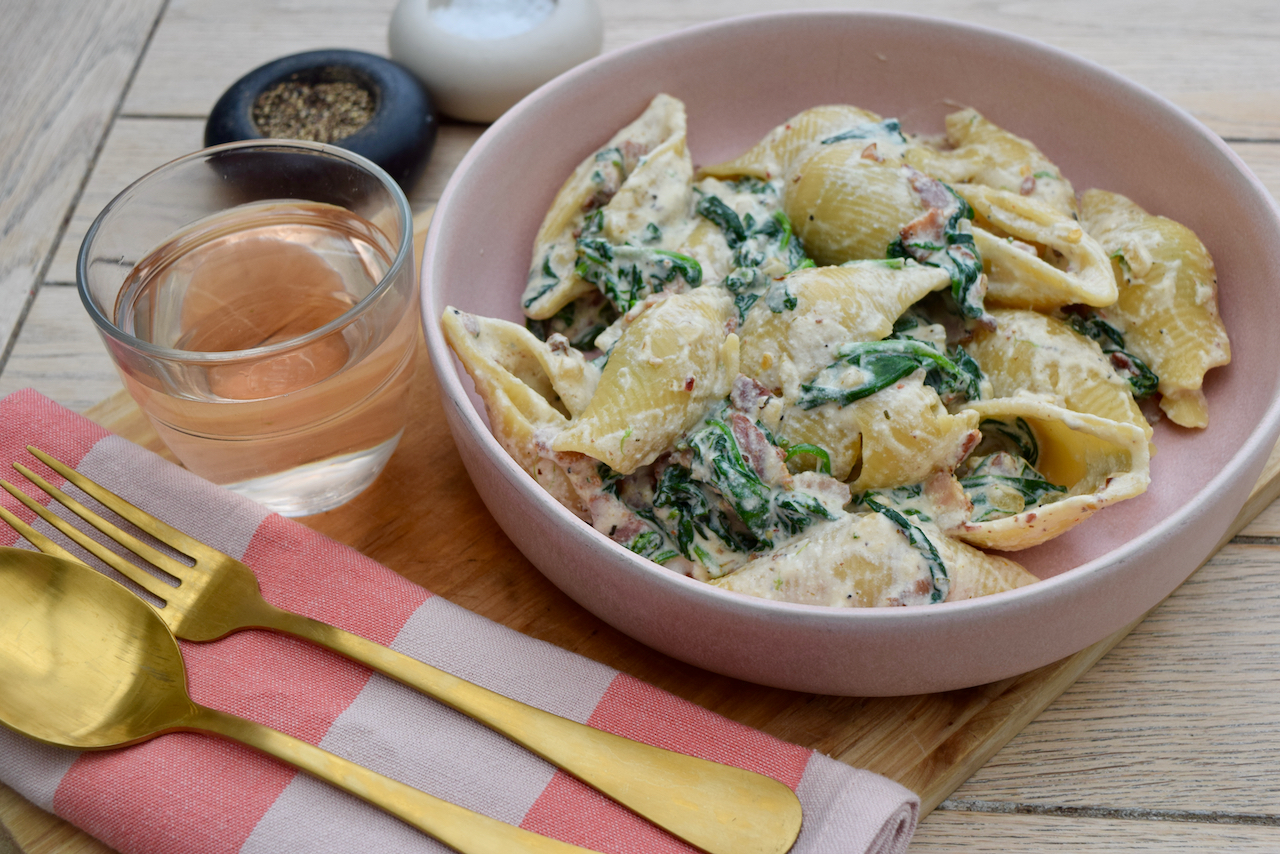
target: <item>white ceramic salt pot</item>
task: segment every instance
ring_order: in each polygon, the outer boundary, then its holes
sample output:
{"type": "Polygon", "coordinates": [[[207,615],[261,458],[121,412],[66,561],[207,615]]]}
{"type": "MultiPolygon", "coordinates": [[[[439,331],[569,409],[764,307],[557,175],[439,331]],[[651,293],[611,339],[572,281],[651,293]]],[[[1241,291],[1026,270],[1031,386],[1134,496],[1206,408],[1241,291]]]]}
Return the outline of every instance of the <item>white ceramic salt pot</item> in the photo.
{"type": "Polygon", "coordinates": [[[391,57],[414,73],[427,88],[437,109],[448,116],[467,121],[491,122],[538,86],[599,53],[603,42],[603,24],[597,0],[400,0],[391,18],[388,40],[391,57]]]}

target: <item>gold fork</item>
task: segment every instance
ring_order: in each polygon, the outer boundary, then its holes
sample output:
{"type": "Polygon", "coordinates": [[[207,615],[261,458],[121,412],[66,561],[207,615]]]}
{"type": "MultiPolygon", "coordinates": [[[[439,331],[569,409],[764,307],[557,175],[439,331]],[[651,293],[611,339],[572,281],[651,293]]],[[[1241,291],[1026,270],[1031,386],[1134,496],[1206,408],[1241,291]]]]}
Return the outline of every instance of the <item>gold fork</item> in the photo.
{"type": "MultiPolygon", "coordinates": [[[[192,641],[211,641],[241,629],[260,628],[293,635],[337,652],[412,687],[491,728],[674,835],[711,854],[781,854],[792,847],[801,825],[801,807],[794,793],[783,784],[764,775],[654,747],[580,724],[506,697],[336,627],[273,606],[263,598],[250,567],[164,523],[38,449],[27,446],[32,454],[88,495],[147,534],[195,562],[190,566],[165,554],[104,519],[21,464],[13,467],[39,488],[108,537],[179,582],[175,587],[119,556],[5,481],[0,485],[55,528],[163,602],[157,611],[176,637],[192,641]]],[[[73,555],[1,507],[0,517],[43,553],[76,560],[73,555]]]]}

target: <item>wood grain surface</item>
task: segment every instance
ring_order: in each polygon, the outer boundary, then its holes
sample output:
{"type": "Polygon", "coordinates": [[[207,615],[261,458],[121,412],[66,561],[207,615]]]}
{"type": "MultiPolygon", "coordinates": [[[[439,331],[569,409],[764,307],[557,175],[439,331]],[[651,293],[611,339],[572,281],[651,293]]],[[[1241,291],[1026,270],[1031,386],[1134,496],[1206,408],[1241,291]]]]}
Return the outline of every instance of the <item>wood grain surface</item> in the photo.
{"type": "Polygon", "coordinates": [[[3,7],[4,49],[0,51],[0,114],[5,118],[0,124],[0,352],[6,348],[42,278],[49,252],[61,238],[66,207],[74,203],[162,4],[161,0],[104,0],[81,9],[78,4],[45,2],[41,0],[6,0],[3,7]]]}
{"type": "MultiPolygon", "coordinates": [[[[713,676],[654,654],[592,619],[546,584],[490,523],[438,547],[422,531],[483,513],[422,384],[416,435],[438,448],[444,467],[421,474],[397,461],[372,494],[312,522],[375,556],[406,554],[395,568],[459,603],[532,634],[596,657],[746,723],[905,780],[938,807],[921,823],[911,851],[1039,852],[1280,851],[1280,663],[1280,509],[1273,505],[1275,461],[1247,509],[1259,516],[1131,633],[1035,673],[972,691],[892,701],[844,699],[776,692],[713,676]],[[430,495],[428,522],[377,509],[378,494],[430,495]]],[[[195,0],[6,0],[0,13],[0,66],[7,82],[0,93],[0,330],[0,394],[29,384],[76,410],[104,401],[120,387],[73,289],[75,252],[90,221],[114,194],[147,170],[198,147],[208,109],[222,88],[254,66],[299,49],[350,47],[385,54],[386,21],[396,0],[195,0]]],[[[1223,136],[1275,195],[1280,195],[1280,8],[1271,0],[1221,0],[1217,4],[1081,0],[1075,3],[899,0],[893,11],[944,16],[1037,39],[1101,64],[1169,98],[1223,136]]],[[[792,8],[873,8],[855,0],[602,0],[606,50],[728,15],[792,8]]],[[[0,786],[0,818],[26,852],[107,852],[101,845],[0,786]]],[[[409,193],[415,212],[430,207],[483,126],[445,122],[427,174],[409,193]]],[[[130,406],[111,399],[94,414],[140,439],[130,406]]]]}

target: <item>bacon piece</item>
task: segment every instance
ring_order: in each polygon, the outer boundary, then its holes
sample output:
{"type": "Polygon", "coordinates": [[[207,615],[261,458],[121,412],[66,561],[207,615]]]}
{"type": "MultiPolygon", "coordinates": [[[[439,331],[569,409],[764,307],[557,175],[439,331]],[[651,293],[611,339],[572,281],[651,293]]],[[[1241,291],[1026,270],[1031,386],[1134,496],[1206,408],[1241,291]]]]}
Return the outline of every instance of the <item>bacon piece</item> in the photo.
{"type": "Polygon", "coordinates": [[[784,463],[785,455],[780,449],[770,444],[767,437],[753,422],[748,416],[740,412],[733,412],[729,419],[729,425],[740,450],[745,460],[755,471],[763,483],[770,486],[779,485],[786,487],[791,484],[791,476],[784,463]]]}
{"type": "Polygon", "coordinates": [[[739,374],[734,380],[730,392],[730,403],[735,409],[748,414],[755,414],[772,395],[769,389],[754,379],[743,374],[739,374]]]}
{"type": "Polygon", "coordinates": [[[943,183],[917,170],[909,168],[908,180],[913,189],[920,196],[922,201],[928,208],[937,209],[948,212],[956,207],[958,201],[943,183]]]}
{"type": "Polygon", "coordinates": [[[928,210],[902,227],[900,234],[904,243],[909,246],[913,244],[925,244],[935,246],[945,245],[945,236],[946,214],[941,208],[929,208],[928,210]]]}

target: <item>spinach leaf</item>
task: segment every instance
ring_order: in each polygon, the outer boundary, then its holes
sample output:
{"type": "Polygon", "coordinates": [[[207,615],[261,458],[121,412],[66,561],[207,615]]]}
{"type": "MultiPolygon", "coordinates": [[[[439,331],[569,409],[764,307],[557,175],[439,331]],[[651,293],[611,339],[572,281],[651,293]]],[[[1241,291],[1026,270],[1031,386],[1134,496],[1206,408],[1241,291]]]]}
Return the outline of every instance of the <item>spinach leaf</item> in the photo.
{"type": "Polygon", "coordinates": [[[531,271],[525,293],[532,293],[522,302],[523,308],[528,308],[535,302],[550,291],[559,283],[560,279],[550,265],[550,253],[544,257],[540,271],[536,273],[531,271]]]}
{"type": "Polygon", "coordinates": [[[941,244],[928,240],[899,238],[889,245],[887,252],[888,258],[911,258],[920,263],[944,269],[951,279],[951,294],[964,318],[979,320],[987,317],[983,302],[985,291],[980,285],[983,281],[983,264],[972,235],[967,226],[975,215],[971,206],[948,185],[938,182],[948,192],[951,203],[946,209],[947,219],[942,229],[941,244]]]}
{"type": "Polygon", "coordinates": [[[930,368],[925,377],[925,383],[935,389],[942,401],[949,405],[956,402],[979,400],[981,396],[982,371],[976,360],[961,347],[958,346],[949,351],[948,356],[958,369],[954,373],[940,370],[936,367],[930,368]]]}
{"type": "Polygon", "coordinates": [[[727,181],[728,185],[736,192],[752,193],[758,195],[775,194],[775,188],[771,186],[768,182],[761,178],[753,176],[744,176],[727,181]]]}
{"type": "Polygon", "coordinates": [[[899,120],[894,117],[877,122],[867,122],[821,140],[822,146],[852,140],[865,140],[888,139],[901,144],[906,144],[908,140],[901,130],[901,125],[899,120]]]}
{"type": "Polygon", "coordinates": [[[865,505],[869,496],[891,507],[904,516],[916,518],[924,522],[932,522],[932,517],[924,511],[921,505],[928,506],[928,502],[924,499],[923,484],[913,484],[904,486],[869,491],[857,497],[856,503],[865,505]]]}
{"type": "Polygon", "coordinates": [[[817,445],[809,443],[798,443],[790,446],[786,449],[785,460],[790,460],[793,456],[804,455],[813,456],[819,460],[819,469],[822,473],[830,475],[832,470],[829,452],[817,445]]]}
{"type": "Polygon", "coordinates": [[[653,500],[653,506],[668,509],[668,523],[673,525],[677,548],[686,558],[696,559],[695,547],[698,539],[709,539],[708,530],[735,552],[755,552],[760,542],[749,532],[736,527],[719,501],[707,495],[704,485],[694,479],[690,469],[678,464],[670,464],[662,471],[653,500]]]}
{"type": "Polygon", "coordinates": [[[1049,481],[1022,458],[1007,454],[994,454],[978,460],[965,477],[960,478],[961,485],[974,507],[971,521],[982,522],[1009,516],[1053,502],[1065,496],[1069,490],[1049,481]]]}
{"type": "MultiPolygon", "coordinates": [[[[956,403],[981,399],[981,383],[984,376],[979,365],[961,346],[957,345],[945,354],[958,370],[954,372],[944,371],[935,365],[928,368],[924,383],[934,388],[943,402],[949,406],[956,403]]],[[[890,338],[894,339],[923,341],[927,344],[934,343],[929,339],[912,335],[912,331],[931,324],[928,319],[912,310],[908,310],[895,321],[890,338]]]]}
{"type": "Polygon", "coordinates": [[[525,327],[543,342],[556,332],[566,337],[574,348],[584,352],[595,349],[595,340],[616,317],[616,313],[601,294],[588,294],[567,304],[552,317],[542,320],[526,318],[525,327]]]}
{"type": "Polygon", "coordinates": [[[1139,358],[1126,350],[1123,332],[1093,313],[1072,313],[1067,319],[1070,326],[1077,332],[1097,342],[1117,372],[1127,380],[1136,399],[1142,399],[1156,392],[1160,378],[1139,358]]]}
{"type": "MultiPolygon", "coordinates": [[[[626,169],[625,164],[625,159],[620,149],[616,147],[610,147],[597,152],[594,157],[595,161],[600,164],[606,164],[613,167],[620,173],[625,174],[626,169]]],[[[593,176],[600,173],[597,171],[593,176]]]]}
{"type": "Polygon", "coordinates": [[[595,211],[587,217],[577,243],[577,264],[575,270],[579,276],[597,286],[619,312],[625,312],[650,294],[660,292],[679,277],[690,287],[698,287],[702,281],[701,265],[694,259],[681,253],[655,248],[611,243],[603,237],[603,211],[595,211]]]}
{"type": "MultiPolygon", "coordinates": [[[[750,212],[740,217],[721,197],[700,191],[695,211],[721,229],[733,254],[733,268],[724,281],[725,287],[734,293],[740,319],[744,319],[751,306],[768,293],[778,276],[778,265],[787,273],[814,264],[805,253],[789,219],[783,211],[776,209],[758,221],[750,212]],[[765,269],[772,270],[772,275],[766,273],[765,269]]],[[[751,178],[750,191],[769,196],[768,205],[774,204],[777,190],[774,185],[751,178]]],[[[795,298],[782,295],[767,303],[776,312],[795,308],[795,298]]],[[[748,179],[733,183],[737,189],[748,179]]]]}
{"type": "Polygon", "coordinates": [[[602,491],[611,495],[616,498],[620,497],[619,492],[620,481],[625,477],[620,473],[614,470],[606,463],[600,462],[597,466],[597,472],[602,482],[602,491]]]}
{"type": "Polygon", "coordinates": [[[767,531],[771,507],[770,490],[746,461],[729,426],[722,421],[711,419],[706,427],[689,437],[688,443],[694,453],[695,460],[702,463],[709,475],[707,482],[731,503],[737,514],[752,532],[758,535],[767,531]]]}
{"type": "Polygon", "coordinates": [[[995,419],[983,419],[978,426],[983,438],[976,453],[988,453],[1005,448],[1012,448],[1014,455],[1025,461],[1028,465],[1033,466],[1038,462],[1038,440],[1028,424],[1023,418],[1019,417],[1012,423],[995,419]]]}
{"type": "Polygon", "coordinates": [[[788,281],[784,278],[771,284],[765,293],[765,299],[767,307],[776,314],[795,309],[798,304],[798,299],[792,290],[788,281]]]}
{"type": "Polygon", "coordinates": [[[929,326],[931,322],[913,307],[908,309],[894,321],[891,333],[889,337],[898,339],[915,338],[918,337],[910,334],[914,330],[929,326]]]}
{"type": "Polygon", "coordinates": [[[749,293],[744,293],[740,294],[736,294],[734,298],[735,305],[738,311],[740,320],[745,318],[747,313],[754,304],[759,298],[759,294],[749,293]]]}
{"type": "Polygon", "coordinates": [[[668,548],[665,536],[654,529],[637,535],[627,546],[628,549],[648,559],[660,564],[679,556],[679,552],[674,549],[668,548]]]}
{"type": "Polygon", "coordinates": [[[662,523],[650,509],[636,511],[639,516],[653,526],[652,530],[642,532],[632,539],[627,548],[634,552],[655,562],[661,564],[676,557],[681,556],[679,550],[670,546],[669,541],[669,535],[662,523]]]}
{"type": "Polygon", "coordinates": [[[839,351],[836,361],[826,368],[810,383],[802,384],[797,404],[806,411],[829,402],[842,407],[886,388],[921,368],[938,372],[939,377],[964,388],[972,379],[971,375],[927,342],[909,338],[899,339],[889,338],[879,341],[854,343],[843,346],[839,351]],[[851,366],[861,372],[863,381],[853,386],[837,385],[833,382],[851,366]]]}
{"type": "Polygon", "coordinates": [[[735,249],[746,240],[747,234],[740,217],[719,196],[703,194],[696,204],[695,210],[700,215],[717,225],[724,233],[730,249],[735,249]]]}
{"type": "Polygon", "coordinates": [[[654,501],[655,506],[671,507],[677,531],[677,540],[686,555],[697,535],[705,538],[708,529],[734,550],[750,552],[771,548],[777,531],[789,536],[801,533],[817,518],[829,520],[836,518],[815,495],[764,483],[754,468],[745,458],[729,425],[714,415],[687,438],[686,443],[693,453],[692,469],[673,463],[663,471],[654,501]]]}
{"type": "Polygon", "coordinates": [[[944,601],[950,589],[950,581],[947,568],[936,548],[926,535],[901,512],[893,507],[888,499],[874,492],[868,492],[859,497],[858,502],[873,511],[881,514],[894,523],[906,536],[909,544],[919,552],[929,571],[932,585],[929,602],[936,603],[944,601]]]}
{"type": "Polygon", "coordinates": [[[774,496],[773,510],[777,527],[789,536],[793,536],[803,532],[817,517],[831,520],[836,517],[830,513],[816,496],[797,491],[781,491],[774,496]]]}

